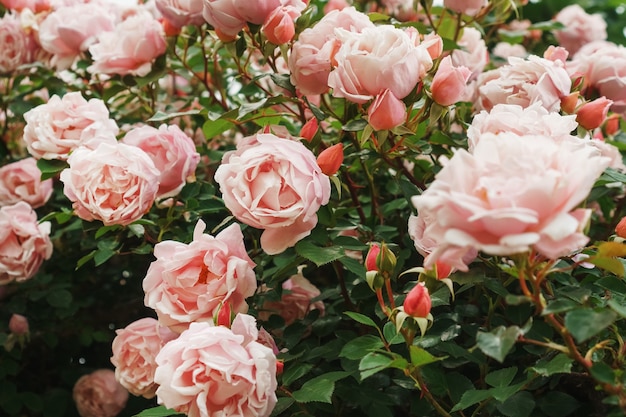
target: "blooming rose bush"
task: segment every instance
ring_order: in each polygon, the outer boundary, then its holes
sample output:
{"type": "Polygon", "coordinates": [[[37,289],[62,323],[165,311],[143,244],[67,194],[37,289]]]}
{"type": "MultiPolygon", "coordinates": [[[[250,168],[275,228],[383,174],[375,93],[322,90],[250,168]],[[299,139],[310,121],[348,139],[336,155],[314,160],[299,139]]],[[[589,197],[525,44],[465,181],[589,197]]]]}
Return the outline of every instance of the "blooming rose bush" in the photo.
{"type": "Polygon", "coordinates": [[[626,141],[623,14],[618,3],[591,0],[575,5],[552,1],[282,0],[0,1],[0,273],[0,415],[11,417],[140,416],[353,416],[618,417],[626,413],[625,362],[622,335],[626,333],[625,241],[626,141]]]}

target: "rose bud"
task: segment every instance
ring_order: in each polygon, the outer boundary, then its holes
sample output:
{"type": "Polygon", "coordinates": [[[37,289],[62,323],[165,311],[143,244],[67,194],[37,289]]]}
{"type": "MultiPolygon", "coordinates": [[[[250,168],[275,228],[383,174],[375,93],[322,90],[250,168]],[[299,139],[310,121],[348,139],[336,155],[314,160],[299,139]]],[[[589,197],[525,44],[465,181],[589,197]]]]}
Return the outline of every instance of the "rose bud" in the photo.
{"type": "Polygon", "coordinates": [[[267,18],[262,29],[263,34],[266,36],[267,40],[276,45],[280,45],[285,44],[292,40],[295,34],[295,26],[294,21],[300,14],[294,7],[278,7],[267,18]]]}
{"type": "Polygon", "coordinates": [[[316,118],[314,117],[306,122],[302,127],[300,132],[300,136],[309,142],[311,142],[318,130],[319,124],[316,118]]]}
{"type": "Polygon", "coordinates": [[[378,271],[376,260],[380,251],[380,246],[378,243],[375,243],[371,244],[370,249],[366,257],[365,264],[367,272],[368,271],[378,271]]]}
{"type": "Polygon", "coordinates": [[[576,108],[578,104],[580,93],[576,91],[562,98],[561,99],[561,110],[568,114],[574,114],[576,108]]]}
{"type": "Polygon", "coordinates": [[[404,312],[412,317],[423,318],[427,317],[431,310],[432,302],[428,290],[423,283],[418,283],[408,294],[403,304],[404,312]]]}
{"type": "Polygon", "coordinates": [[[400,125],[406,120],[406,108],[405,104],[386,88],[381,94],[377,95],[368,110],[368,120],[373,129],[377,131],[391,129],[400,125]]]}
{"type": "Polygon", "coordinates": [[[626,216],[624,216],[617,225],[615,229],[615,233],[620,237],[624,239],[626,239],[626,216]]]}
{"type": "Polygon", "coordinates": [[[29,323],[27,318],[19,314],[13,314],[10,319],[9,324],[9,328],[10,332],[16,335],[23,335],[29,333],[29,323]]]}
{"type": "Polygon", "coordinates": [[[317,158],[317,163],[321,169],[324,174],[331,176],[335,174],[339,169],[343,161],[343,143],[338,143],[322,151],[317,158]]]}
{"type": "Polygon", "coordinates": [[[586,103],[578,110],[576,120],[582,127],[588,130],[592,130],[602,125],[607,117],[608,111],[613,102],[614,101],[610,100],[603,96],[593,101],[586,103]]]}
{"type": "Polygon", "coordinates": [[[460,100],[464,93],[466,84],[472,72],[465,66],[453,66],[450,56],[443,58],[433,79],[431,86],[432,97],[435,102],[443,106],[448,106],[453,104],[460,100]]]}

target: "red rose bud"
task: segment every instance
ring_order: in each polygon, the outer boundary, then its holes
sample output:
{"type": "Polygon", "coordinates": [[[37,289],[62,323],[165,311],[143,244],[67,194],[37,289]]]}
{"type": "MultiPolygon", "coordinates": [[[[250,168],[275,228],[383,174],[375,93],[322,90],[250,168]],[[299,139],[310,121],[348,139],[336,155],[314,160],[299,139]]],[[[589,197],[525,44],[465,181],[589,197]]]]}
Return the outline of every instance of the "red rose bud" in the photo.
{"type": "Polygon", "coordinates": [[[9,321],[9,329],[13,334],[20,335],[27,334],[29,331],[29,323],[27,318],[21,315],[17,314],[13,314],[9,321]]]}
{"type": "Polygon", "coordinates": [[[300,132],[300,136],[309,142],[311,142],[318,130],[319,125],[317,120],[314,116],[306,122],[302,127],[300,132]]]}
{"type": "Polygon", "coordinates": [[[450,275],[452,271],[452,266],[448,264],[441,261],[436,261],[435,267],[436,277],[438,279],[444,279],[450,276],[450,275]]]}
{"type": "Polygon", "coordinates": [[[421,318],[426,318],[430,312],[432,303],[428,290],[423,283],[418,283],[408,294],[403,304],[404,312],[412,317],[421,318]]]}
{"type": "Polygon", "coordinates": [[[569,114],[573,114],[578,104],[579,97],[580,93],[576,91],[562,98],[561,99],[561,108],[565,113],[569,114]]]}
{"type": "Polygon", "coordinates": [[[592,130],[601,126],[607,118],[608,111],[613,102],[614,101],[610,100],[603,96],[593,101],[586,103],[578,110],[576,120],[582,127],[588,130],[592,130]]]}
{"type": "Polygon", "coordinates": [[[620,237],[624,239],[626,239],[626,217],[623,217],[617,225],[615,229],[615,233],[620,237]]]}
{"type": "Polygon", "coordinates": [[[162,21],[162,25],[166,36],[175,36],[179,35],[181,31],[179,27],[174,26],[170,21],[164,18],[162,21]]]}
{"type": "Polygon", "coordinates": [[[225,303],[227,304],[222,304],[222,305],[219,310],[217,316],[217,325],[220,326],[224,326],[230,328],[232,315],[231,314],[231,308],[229,303],[225,303]]]}
{"type": "Polygon", "coordinates": [[[343,151],[343,145],[341,142],[322,151],[317,158],[317,162],[322,172],[327,175],[330,176],[334,175],[339,169],[342,163],[344,158],[343,151]]]}
{"type": "Polygon", "coordinates": [[[365,264],[367,272],[368,271],[378,271],[377,263],[376,260],[380,251],[380,246],[378,243],[374,243],[370,245],[370,249],[366,257],[365,264]]]}
{"type": "Polygon", "coordinates": [[[621,121],[620,115],[616,114],[613,114],[607,118],[605,126],[605,131],[607,135],[612,136],[619,132],[620,126],[620,119],[621,121]]]}
{"type": "Polygon", "coordinates": [[[377,131],[384,130],[388,130],[398,126],[404,123],[406,119],[406,108],[405,104],[387,89],[377,96],[368,109],[368,120],[373,129],[377,131]]]}
{"type": "Polygon", "coordinates": [[[276,365],[276,373],[277,375],[281,375],[283,373],[284,367],[284,362],[281,360],[277,360],[276,365]]]}

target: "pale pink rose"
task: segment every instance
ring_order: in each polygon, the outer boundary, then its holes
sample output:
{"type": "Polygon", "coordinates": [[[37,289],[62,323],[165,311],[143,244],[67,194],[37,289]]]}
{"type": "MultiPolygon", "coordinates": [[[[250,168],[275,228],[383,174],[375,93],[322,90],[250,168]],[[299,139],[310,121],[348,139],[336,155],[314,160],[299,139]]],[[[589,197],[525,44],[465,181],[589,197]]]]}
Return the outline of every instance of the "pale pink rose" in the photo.
{"type": "Polygon", "coordinates": [[[1,4],[6,8],[10,10],[14,10],[20,12],[25,9],[29,9],[34,12],[41,12],[49,9],[50,5],[48,0],[0,0],[0,4],[1,4]]]}
{"type": "Polygon", "coordinates": [[[93,63],[87,70],[93,74],[111,74],[145,76],[151,71],[154,60],[165,52],[167,46],[162,25],[151,15],[145,12],[133,15],[117,25],[114,31],[101,33],[98,42],[88,47],[93,59],[93,63]]]}
{"type": "Polygon", "coordinates": [[[41,182],[41,172],[38,167],[34,158],[27,158],[8,164],[0,168],[0,206],[10,205],[22,201],[29,203],[34,209],[43,206],[51,196],[53,189],[52,178],[41,182]]]}
{"type": "Polygon", "coordinates": [[[24,129],[23,139],[30,154],[37,159],[53,159],[66,160],[72,150],[80,146],[95,147],[102,142],[112,143],[116,142],[115,136],[118,132],[118,128],[114,120],[110,119],[108,110],[102,100],[93,98],[88,101],[78,91],[65,94],[61,99],[54,94],[46,104],[39,105],[24,114],[26,125],[24,129]]]}
{"type": "Polygon", "coordinates": [[[238,325],[241,314],[236,317],[231,330],[223,326],[214,326],[211,322],[194,323],[176,339],[166,344],[157,355],[155,381],[160,386],[157,390],[158,403],[192,417],[213,417],[228,416],[255,417],[268,417],[276,404],[276,357],[271,349],[257,342],[256,326],[252,329],[246,324],[238,325]],[[238,329],[256,330],[253,334],[238,334],[238,329]]]}
{"type": "Polygon", "coordinates": [[[232,0],[203,0],[203,16],[206,22],[213,26],[218,33],[222,33],[228,37],[236,37],[239,32],[246,26],[246,21],[236,8],[232,0]]]}
{"type": "Polygon", "coordinates": [[[364,29],[359,33],[352,32],[341,29],[336,29],[336,35],[342,44],[334,57],[337,64],[328,76],[328,86],[332,88],[334,97],[342,97],[356,103],[365,103],[388,88],[399,100],[411,93],[433,64],[427,48],[422,45],[416,46],[410,37],[402,30],[390,25],[383,25],[364,29]]]}
{"type": "Polygon", "coordinates": [[[301,32],[298,39],[293,45],[288,62],[291,73],[291,82],[304,95],[312,95],[323,94],[329,90],[328,79],[331,69],[333,56],[340,44],[335,33],[335,28],[341,28],[355,33],[367,28],[375,27],[366,14],[359,12],[353,7],[348,7],[341,10],[334,10],[325,15],[316,25],[301,32]]]}
{"type": "Polygon", "coordinates": [[[515,134],[520,136],[527,135],[541,135],[551,137],[555,139],[567,137],[578,127],[575,115],[562,115],[557,112],[549,112],[538,102],[527,107],[511,104],[496,104],[489,113],[484,110],[475,115],[467,130],[468,144],[470,151],[476,146],[482,135],[486,133],[511,135],[515,134]]]}
{"type": "Polygon", "coordinates": [[[116,22],[116,17],[105,8],[95,3],[86,3],[68,7],[63,7],[48,14],[39,26],[38,39],[43,49],[53,55],[51,63],[59,69],[69,68],[75,60],[95,42],[100,34],[114,29],[116,22]],[[80,19],[75,18],[80,15],[80,19]]]}
{"type": "MultiPolygon", "coordinates": [[[[452,158],[444,162],[444,166],[424,193],[411,199],[420,216],[425,216],[426,225],[422,239],[429,239],[437,244],[425,260],[425,267],[432,267],[439,258],[459,258],[448,254],[475,249],[493,255],[507,256],[533,249],[547,258],[555,259],[581,249],[589,240],[584,231],[591,214],[591,209],[577,208],[587,197],[596,180],[609,164],[609,159],[601,156],[597,150],[581,141],[571,140],[556,141],[548,136],[521,136],[503,133],[497,135],[485,133],[471,154],[464,150],[457,150],[452,158]]],[[[456,264],[462,270],[468,269],[456,264]]]]}
{"type": "Polygon", "coordinates": [[[455,49],[451,55],[453,65],[457,67],[463,66],[469,68],[472,73],[470,80],[475,80],[483,71],[489,61],[489,53],[487,47],[480,31],[471,27],[465,27],[461,37],[457,43],[462,49],[455,49]]]}
{"type": "Polygon", "coordinates": [[[29,333],[29,324],[28,320],[25,316],[18,314],[13,313],[9,321],[9,331],[16,335],[24,335],[29,333]]]}
{"type": "Polygon", "coordinates": [[[228,304],[233,313],[245,313],[249,309],[245,299],[254,294],[257,287],[253,261],[247,255],[239,225],[235,223],[214,236],[204,234],[205,223],[199,220],[194,231],[193,240],[188,244],[175,241],[161,241],[154,248],[155,261],[151,263],[143,282],[145,294],[144,303],[155,310],[161,323],[179,332],[185,329],[191,322],[204,321],[211,321],[223,304],[228,304]]]}
{"type": "Polygon", "coordinates": [[[329,13],[334,10],[341,10],[345,8],[350,7],[350,3],[347,2],[347,0],[329,0],[324,6],[323,11],[326,16],[329,13]]]}
{"type": "Polygon", "coordinates": [[[524,46],[520,44],[511,44],[507,42],[498,42],[494,47],[492,51],[493,55],[500,58],[507,59],[513,56],[517,57],[524,58],[529,55],[524,46]]]}
{"type": "Polygon", "coordinates": [[[592,146],[598,149],[602,156],[609,158],[610,162],[609,167],[619,171],[626,172],[626,166],[623,161],[623,157],[619,149],[614,145],[606,142],[602,139],[594,137],[588,139],[587,143],[592,146]]]}
{"type": "Polygon", "coordinates": [[[299,14],[306,7],[306,3],[301,0],[256,0],[252,2],[248,0],[231,0],[239,15],[248,22],[259,25],[264,23],[274,10],[280,7],[293,7],[299,14]]]}
{"type": "Polygon", "coordinates": [[[477,108],[489,111],[497,104],[506,103],[519,105],[523,107],[527,107],[534,103],[539,102],[550,112],[560,110],[561,99],[569,95],[571,87],[571,80],[561,61],[552,61],[532,55],[525,59],[514,57],[509,57],[509,64],[488,72],[494,76],[487,77],[485,82],[478,87],[477,108]]]}
{"type": "Polygon", "coordinates": [[[203,12],[203,2],[200,0],[155,0],[156,7],[165,19],[175,27],[180,28],[187,25],[196,25],[198,26],[204,23],[203,12]]]}
{"type": "Polygon", "coordinates": [[[144,318],[133,322],[124,328],[116,330],[116,336],[112,343],[112,354],[111,361],[115,368],[115,376],[118,382],[132,394],[136,396],[142,396],[146,398],[154,398],[157,387],[154,381],[154,373],[156,369],[155,358],[164,344],[176,338],[178,334],[173,332],[166,327],[161,326],[155,318],[144,318]]]}
{"type": "Polygon", "coordinates": [[[262,320],[267,320],[271,314],[276,314],[283,318],[286,326],[305,318],[307,314],[313,310],[318,310],[322,316],[326,310],[323,301],[312,302],[313,298],[318,297],[321,293],[319,289],[314,285],[299,271],[298,274],[293,275],[287,280],[282,283],[282,294],[280,300],[276,301],[268,301],[264,303],[258,316],[262,320]]]}
{"type": "Polygon", "coordinates": [[[437,103],[443,106],[449,106],[462,99],[466,86],[467,81],[471,75],[471,71],[467,67],[461,66],[457,67],[453,65],[450,56],[446,56],[441,61],[436,73],[433,78],[431,85],[431,91],[433,100],[437,103]]]}
{"type": "Polygon", "coordinates": [[[49,237],[51,228],[50,222],[38,223],[37,215],[30,205],[24,202],[19,202],[13,205],[0,207],[0,285],[15,281],[20,282],[30,279],[38,271],[44,260],[49,259],[52,253],[53,247],[49,237]]]}
{"type": "Polygon", "coordinates": [[[82,417],[115,417],[125,408],[128,398],[128,392],[121,384],[116,381],[114,371],[107,369],[99,369],[78,379],[73,388],[73,397],[78,413],[82,417]]]}
{"type": "Polygon", "coordinates": [[[626,115],[626,47],[609,42],[597,41],[584,45],[567,65],[570,73],[580,73],[584,75],[587,89],[585,93],[591,96],[597,94],[613,101],[612,111],[626,115]]]}
{"type": "Polygon", "coordinates": [[[127,225],[141,218],[152,207],[158,190],[160,173],[150,158],[142,149],[122,143],[103,143],[94,149],[83,147],[74,150],[67,161],[70,166],[61,172],[60,179],[64,185],[64,193],[71,202],[77,216],[86,221],[99,220],[106,225],[127,225]]]}
{"type": "Polygon", "coordinates": [[[384,11],[389,15],[393,16],[400,21],[405,22],[410,21],[414,21],[418,19],[418,15],[414,0],[382,0],[382,6],[384,7],[384,11]]]}
{"type": "Polygon", "coordinates": [[[226,152],[213,178],[219,185],[225,205],[238,220],[250,226],[264,230],[260,242],[264,251],[269,254],[277,254],[294,245],[310,233],[317,223],[317,212],[321,206],[328,203],[330,196],[330,178],[322,173],[313,153],[305,147],[302,143],[278,137],[272,134],[258,134],[244,138],[238,145],[236,151],[226,152]]]}
{"type": "Polygon", "coordinates": [[[123,143],[141,148],[150,156],[160,174],[159,181],[159,188],[157,194],[157,200],[177,195],[187,182],[195,180],[195,170],[200,160],[200,156],[196,149],[195,143],[176,125],[167,125],[163,124],[157,129],[147,125],[130,130],[123,138],[123,143]]]}
{"type": "Polygon", "coordinates": [[[588,14],[579,4],[572,4],[561,9],[554,18],[554,20],[563,24],[564,28],[560,30],[555,30],[554,34],[560,46],[564,47],[573,55],[584,45],[591,42],[607,39],[607,24],[601,14],[588,14]]]}
{"type": "MultiPolygon", "coordinates": [[[[423,39],[421,42],[427,50],[432,60],[435,60],[440,57],[443,52],[443,39],[439,35],[434,32],[431,32],[423,37],[423,39]]],[[[410,29],[408,27],[407,31],[410,29]]]]}
{"type": "Polygon", "coordinates": [[[487,5],[487,0],[443,0],[443,6],[453,11],[471,16],[475,15],[479,12],[481,8],[487,5]]]}
{"type": "Polygon", "coordinates": [[[37,45],[33,36],[25,31],[20,22],[19,16],[11,13],[6,13],[0,20],[0,55],[0,74],[8,74],[15,71],[21,66],[33,62],[36,54],[37,45]]]}

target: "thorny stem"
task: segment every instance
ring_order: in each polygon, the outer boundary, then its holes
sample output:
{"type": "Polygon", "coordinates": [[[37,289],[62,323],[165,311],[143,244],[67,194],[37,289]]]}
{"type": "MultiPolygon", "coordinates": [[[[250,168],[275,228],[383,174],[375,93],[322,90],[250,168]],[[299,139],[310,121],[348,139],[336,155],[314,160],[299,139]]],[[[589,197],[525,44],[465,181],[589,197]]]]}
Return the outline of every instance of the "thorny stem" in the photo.
{"type": "Polygon", "coordinates": [[[411,374],[417,382],[420,388],[423,395],[433,407],[441,416],[446,417],[452,417],[450,413],[448,413],[434,397],[430,392],[427,387],[421,374],[420,370],[417,366],[411,373],[411,374]]]}

